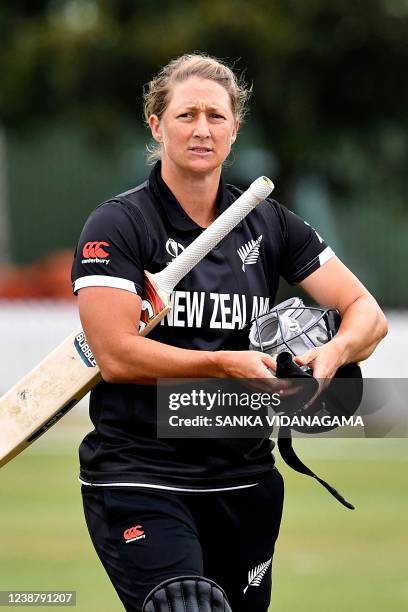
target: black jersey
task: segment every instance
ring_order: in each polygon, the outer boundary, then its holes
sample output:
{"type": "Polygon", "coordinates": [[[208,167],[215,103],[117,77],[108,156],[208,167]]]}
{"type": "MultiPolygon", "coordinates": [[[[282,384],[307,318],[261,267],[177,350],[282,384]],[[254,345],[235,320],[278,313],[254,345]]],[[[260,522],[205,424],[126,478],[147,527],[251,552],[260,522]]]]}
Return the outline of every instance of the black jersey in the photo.
{"type": "MultiPolygon", "coordinates": [[[[248,346],[246,324],[257,315],[267,312],[274,304],[280,276],[292,284],[303,280],[327,261],[334,253],[307,223],[269,197],[253,211],[178,284],[171,297],[172,310],[150,334],[149,338],[178,347],[201,350],[246,350],[248,346]]],[[[141,486],[194,490],[248,486],[273,467],[272,442],[268,439],[158,439],[156,433],[156,387],[102,382],[91,391],[90,414],[95,429],[86,436],[80,447],[81,481],[106,486],[141,486]]],[[[87,286],[104,286],[123,289],[142,295],[144,269],[154,273],[161,270],[203,231],[186,213],[162,179],[158,162],[145,183],[102,204],[92,212],[85,225],[76,249],[72,272],[74,293],[87,286]]],[[[218,209],[221,214],[242,192],[221,180],[217,198],[218,209]]]]}

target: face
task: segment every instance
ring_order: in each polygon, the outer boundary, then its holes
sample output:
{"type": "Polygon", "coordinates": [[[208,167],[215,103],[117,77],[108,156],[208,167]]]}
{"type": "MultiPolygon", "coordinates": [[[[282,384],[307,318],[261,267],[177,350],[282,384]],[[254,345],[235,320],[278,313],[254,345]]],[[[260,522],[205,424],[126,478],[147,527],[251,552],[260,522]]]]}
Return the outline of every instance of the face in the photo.
{"type": "Polygon", "coordinates": [[[179,170],[203,174],[219,169],[227,157],[236,138],[238,126],[238,122],[233,113],[229,94],[223,86],[211,80],[196,77],[192,77],[185,81],[174,85],[169,103],[160,120],[153,114],[149,119],[149,123],[154,139],[161,144],[163,168],[166,164],[179,170]]]}

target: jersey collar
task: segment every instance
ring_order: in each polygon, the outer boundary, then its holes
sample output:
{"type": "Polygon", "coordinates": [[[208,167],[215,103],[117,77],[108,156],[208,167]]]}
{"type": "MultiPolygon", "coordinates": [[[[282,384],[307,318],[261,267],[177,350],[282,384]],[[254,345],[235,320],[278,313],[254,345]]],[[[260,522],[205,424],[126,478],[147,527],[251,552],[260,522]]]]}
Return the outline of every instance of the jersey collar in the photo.
{"type": "MultiPolygon", "coordinates": [[[[172,226],[180,230],[187,231],[202,229],[199,225],[192,220],[184,210],[161,176],[161,163],[159,160],[153,168],[149,178],[149,186],[153,194],[155,199],[161,206],[172,226]]],[[[216,202],[219,213],[222,213],[231,203],[233,199],[227,189],[224,180],[221,176],[216,202]]]]}

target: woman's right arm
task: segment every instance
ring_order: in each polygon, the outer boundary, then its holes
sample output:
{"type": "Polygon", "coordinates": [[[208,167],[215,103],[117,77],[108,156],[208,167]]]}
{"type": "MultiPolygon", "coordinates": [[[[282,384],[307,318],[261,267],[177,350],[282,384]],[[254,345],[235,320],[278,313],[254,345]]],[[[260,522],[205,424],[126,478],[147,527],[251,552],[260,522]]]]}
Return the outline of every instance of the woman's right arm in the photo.
{"type": "Polygon", "coordinates": [[[157,378],[223,377],[238,378],[269,378],[274,377],[269,368],[274,370],[276,366],[275,362],[268,354],[252,351],[204,351],[179,348],[140,336],[138,332],[141,309],[141,297],[128,291],[106,287],[86,287],[78,291],[79,312],[82,324],[87,340],[94,354],[104,380],[111,383],[133,383],[146,384],[157,378]]]}

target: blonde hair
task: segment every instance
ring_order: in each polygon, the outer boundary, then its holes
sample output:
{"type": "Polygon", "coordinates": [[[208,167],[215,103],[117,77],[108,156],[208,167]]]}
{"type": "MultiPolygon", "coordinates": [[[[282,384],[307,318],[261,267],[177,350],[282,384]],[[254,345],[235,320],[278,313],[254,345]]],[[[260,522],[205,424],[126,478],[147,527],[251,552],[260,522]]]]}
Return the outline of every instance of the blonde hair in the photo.
{"type": "MultiPolygon", "coordinates": [[[[154,114],[160,119],[168,106],[171,94],[172,86],[176,83],[182,82],[193,76],[215,81],[224,87],[230,96],[231,106],[235,118],[242,123],[247,110],[247,102],[252,89],[247,88],[242,77],[237,77],[228,65],[217,59],[202,53],[195,53],[191,54],[185,54],[173,60],[163,67],[157,75],[145,86],[143,95],[144,103],[144,116],[147,124],[149,117],[154,114]]],[[[147,147],[147,163],[153,163],[160,158],[160,144],[155,144],[147,147]]]]}

